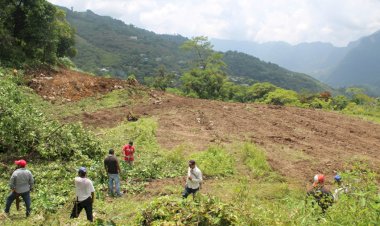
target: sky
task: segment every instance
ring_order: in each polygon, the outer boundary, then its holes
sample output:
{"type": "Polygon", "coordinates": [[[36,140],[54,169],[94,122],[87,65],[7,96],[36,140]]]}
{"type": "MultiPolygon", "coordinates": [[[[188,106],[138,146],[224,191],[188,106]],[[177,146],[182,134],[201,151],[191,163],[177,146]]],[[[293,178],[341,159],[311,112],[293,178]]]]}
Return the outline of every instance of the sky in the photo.
{"type": "Polygon", "coordinates": [[[344,46],[351,42],[380,30],[380,0],[47,0],[51,3],[69,8],[73,7],[74,11],[84,11],[88,9],[100,15],[109,16],[123,21],[127,24],[131,24],[161,34],[179,34],[189,38],[202,35],[212,38],[235,40],[245,40],[258,42],[283,41],[293,44],[304,42],[329,42],[337,46],[344,46]]]}

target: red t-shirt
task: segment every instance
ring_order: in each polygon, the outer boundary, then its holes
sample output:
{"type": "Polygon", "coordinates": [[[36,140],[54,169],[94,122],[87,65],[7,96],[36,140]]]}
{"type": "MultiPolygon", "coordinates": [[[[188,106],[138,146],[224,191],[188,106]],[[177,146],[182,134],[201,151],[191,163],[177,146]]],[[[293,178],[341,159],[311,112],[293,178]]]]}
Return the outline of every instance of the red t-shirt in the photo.
{"type": "Polygon", "coordinates": [[[134,157],[133,155],[135,151],[135,148],[132,146],[128,144],[123,147],[123,152],[125,156],[124,159],[126,161],[134,161],[134,157]]]}

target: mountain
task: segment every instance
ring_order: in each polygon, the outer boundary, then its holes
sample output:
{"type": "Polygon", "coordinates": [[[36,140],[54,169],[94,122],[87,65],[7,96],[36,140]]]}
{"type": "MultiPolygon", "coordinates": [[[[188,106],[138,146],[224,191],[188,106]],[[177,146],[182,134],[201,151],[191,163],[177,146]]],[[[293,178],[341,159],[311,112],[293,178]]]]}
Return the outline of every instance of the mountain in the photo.
{"type": "Polygon", "coordinates": [[[367,89],[370,94],[380,96],[380,30],[372,35],[362,38],[356,42],[350,44],[353,46],[343,59],[339,63],[334,69],[331,73],[327,80],[329,84],[339,87],[356,86],[361,86],[367,89]]]}
{"type": "Polygon", "coordinates": [[[310,43],[301,43],[297,45],[293,45],[283,42],[269,42],[260,44],[255,42],[247,41],[236,41],[228,40],[212,39],[211,41],[216,50],[223,51],[233,50],[243,52],[257,57],[265,61],[272,62],[291,70],[304,73],[309,74],[318,79],[324,80],[335,66],[346,54],[350,49],[347,47],[336,47],[329,43],[316,42],[310,43]]]}
{"type": "Polygon", "coordinates": [[[227,73],[234,78],[244,78],[249,80],[253,80],[253,82],[269,82],[286,89],[290,89],[298,91],[307,90],[314,92],[318,92],[322,90],[326,90],[331,91],[331,88],[308,75],[300,73],[290,71],[281,67],[276,64],[266,62],[262,61],[258,58],[251,56],[247,54],[235,51],[227,51],[224,55],[223,61],[228,65],[227,69],[227,73]]]}
{"type": "MultiPolygon", "coordinates": [[[[167,70],[180,74],[186,69],[191,56],[180,50],[179,46],[188,39],[179,35],[162,35],[136,27],[133,25],[128,25],[121,21],[107,16],[100,16],[89,10],[85,12],[76,12],[62,7],[66,12],[67,21],[76,29],[76,46],[78,50],[77,56],[73,58],[74,63],[81,69],[87,71],[100,75],[107,74],[122,78],[125,78],[133,73],[139,80],[143,80],[147,76],[153,76],[156,70],[160,65],[164,65],[167,70]]],[[[228,65],[228,70],[232,80],[244,83],[248,80],[258,82],[268,81],[280,87],[299,91],[305,89],[317,92],[331,89],[309,76],[289,71],[271,63],[267,63],[246,54],[234,52],[235,53],[227,53],[224,59],[228,65]]]]}

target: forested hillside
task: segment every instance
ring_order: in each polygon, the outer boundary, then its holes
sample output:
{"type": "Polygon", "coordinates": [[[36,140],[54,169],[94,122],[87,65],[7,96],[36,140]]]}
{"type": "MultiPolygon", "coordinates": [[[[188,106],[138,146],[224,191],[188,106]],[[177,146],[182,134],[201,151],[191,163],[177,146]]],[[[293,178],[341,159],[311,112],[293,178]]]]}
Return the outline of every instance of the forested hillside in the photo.
{"type": "Polygon", "coordinates": [[[228,74],[236,78],[236,77],[245,78],[245,80],[250,79],[254,82],[269,82],[283,88],[288,89],[297,90],[295,91],[308,90],[314,92],[318,92],[322,90],[327,91],[327,90],[331,91],[331,88],[315,79],[305,74],[290,71],[281,67],[276,64],[264,62],[257,58],[244,53],[233,51],[229,51],[224,54],[223,60],[227,63],[227,70],[228,74]]]}
{"type": "Polygon", "coordinates": [[[276,42],[258,43],[250,41],[238,41],[228,40],[212,39],[211,41],[214,45],[216,50],[221,51],[238,51],[255,56],[265,61],[268,61],[279,65],[293,71],[308,74],[322,81],[328,76],[328,74],[345,55],[349,50],[350,47],[336,47],[329,43],[316,42],[308,43],[301,43],[296,45],[292,45],[284,42],[276,42]]]}
{"type": "MultiPolygon", "coordinates": [[[[76,29],[76,46],[78,50],[78,54],[73,60],[80,69],[102,75],[108,74],[122,78],[125,78],[132,74],[136,76],[142,82],[145,77],[154,75],[156,70],[160,65],[164,65],[167,71],[170,71],[180,76],[184,70],[188,69],[188,63],[192,56],[178,48],[188,39],[178,35],[159,35],[143,29],[138,28],[132,25],[127,25],[121,21],[105,16],[100,16],[90,11],[82,12],[77,12],[66,9],[67,19],[72,26],[76,29]]],[[[282,68],[276,65],[263,62],[246,54],[234,53],[227,53],[224,59],[228,66],[228,73],[230,78],[241,83],[263,82],[265,81],[270,82],[280,87],[291,89],[298,91],[305,89],[313,91],[321,91],[330,89],[306,75],[292,72],[282,68]],[[234,60],[237,56],[239,60],[234,60]]]]}
{"type": "Polygon", "coordinates": [[[351,49],[348,53],[331,73],[327,81],[332,85],[337,86],[361,86],[368,90],[369,93],[373,95],[380,96],[380,30],[372,35],[365,37],[361,39],[355,43],[355,47],[351,49]]]}

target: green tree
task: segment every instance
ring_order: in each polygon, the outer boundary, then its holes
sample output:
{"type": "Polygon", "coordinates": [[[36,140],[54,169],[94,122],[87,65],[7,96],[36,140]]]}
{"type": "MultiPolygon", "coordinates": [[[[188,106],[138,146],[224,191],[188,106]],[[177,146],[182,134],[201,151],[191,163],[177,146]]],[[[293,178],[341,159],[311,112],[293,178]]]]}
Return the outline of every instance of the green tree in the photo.
{"type": "Polygon", "coordinates": [[[340,95],[333,97],[331,104],[334,110],[342,110],[349,104],[349,100],[346,96],[340,95]]]}
{"type": "Polygon", "coordinates": [[[265,103],[277,105],[290,105],[288,104],[295,105],[299,105],[300,103],[299,99],[298,98],[298,94],[294,91],[293,91],[279,88],[274,91],[270,92],[265,99],[265,103]]]}
{"type": "Polygon", "coordinates": [[[166,70],[165,66],[161,65],[156,71],[155,75],[152,77],[145,77],[145,81],[148,85],[160,90],[165,90],[173,85],[173,81],[175,77],[176,76],[172,73],[168,73],[166,70]]]}
{"type": "Polygon", "coordinates": [[[216,99],[221,98],[221,91],[223,86],[227,80],[227,77],[223,69],[226,65],[222,60],[223,54],[212,51],[212,46],[207,37],[201,36],[199,37],[195,37],[190,40],[186,41],[181,47],[181,48],[194,54],[192,62],[192,69],[184,74],[181,79],[183,84],[183,89],[185,94],[195,96],[202,98],[216,99]]]}
{"type": "Polygon", "coordinates": [[[70,56],[74,56],[76,52],[74,48],[74,30],[70,27],[66,21],[64,12],[58,9],[50,3],[44,0],[0,0],[0,46],[2,50],[0,54],[0,60],[10,65],[28,63],[32,62],[37,63],[48,63],[53,64],[57,62],[57,57],[70,56]]]}

